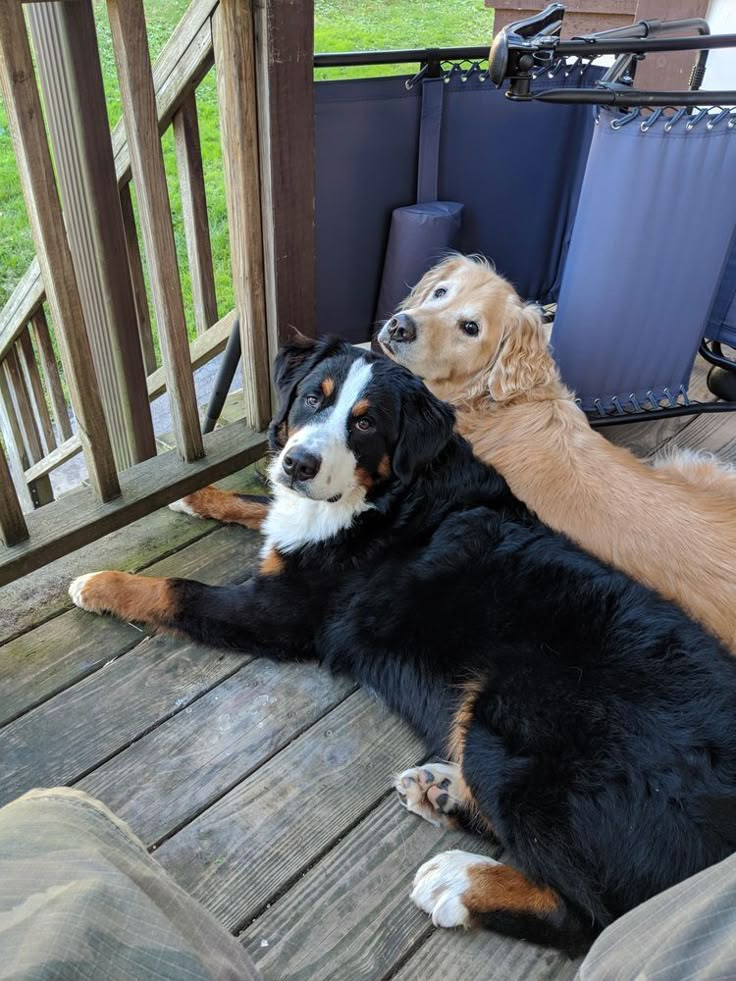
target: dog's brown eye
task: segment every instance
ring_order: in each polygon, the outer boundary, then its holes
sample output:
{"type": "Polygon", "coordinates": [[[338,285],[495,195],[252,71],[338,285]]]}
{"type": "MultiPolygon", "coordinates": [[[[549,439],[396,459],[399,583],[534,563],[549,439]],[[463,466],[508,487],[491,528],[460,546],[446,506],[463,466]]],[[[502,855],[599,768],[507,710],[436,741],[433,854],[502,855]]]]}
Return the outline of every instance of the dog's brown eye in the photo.
{"type": "Polygon", "coordinates": [[[319,397],[315,395],[307,395],[304,400],[307,406],[311,408],[318,408],[321,403],[321,401],[319,397]]]}
{"type": "Polygon", "coordinates": [[[468,321],[461,324],[462,329],[467,335],[472,336],[477,336],[479,332],[479,327],[477,323],[473,321],[468,321]]]}
{"type": "Polygon", "coordinates": [[[373,428],[373,421],[369,417],[363,416],[355,422],[355,427],[362,432],[370,432],[373,428]]]}
{"type": "Polygon", "coordinates": [[[440,287],[434,291],[433,298],[440,298],[444,296],[447,292],[446,288],[440,287]]]}

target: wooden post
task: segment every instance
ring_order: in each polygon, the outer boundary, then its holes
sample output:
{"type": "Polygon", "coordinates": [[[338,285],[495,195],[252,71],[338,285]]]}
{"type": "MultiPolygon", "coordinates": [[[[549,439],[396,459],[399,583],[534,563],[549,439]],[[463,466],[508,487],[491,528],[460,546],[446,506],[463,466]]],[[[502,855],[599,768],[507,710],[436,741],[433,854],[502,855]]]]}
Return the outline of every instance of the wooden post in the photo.
{"type": "Polygon", "coordinates": [[[63,441],[72,436],[72,431],[60,376],[47,321],[42,306],[34,315],[31,322],[47,386],[51,399],[57,424],[63,441]]]}
{"type": "Polygon", "coordinates": [[[11,131],[36,252],[59,342],[65,374],[78,424],[91,484],[96,494],[105,501],[119,494],[120,489],[85,327],[78,287],[67,240],[46,137],[32,59],[21,4],[4,0],[0,5],[0,84],[11,131]]]}
{"type": "Polygon", "coordinates": [[[266,426],[271,416],[270,381],[265,301],[264,259],[261,217],[254,25],[251,4],[240,0],[221,0],[213,18],[213,36],[231,256],[235,301],[240,318],[245,414],[251,425],[258,431],[266,426]]]}
{"type": "Polygon", "coordinates": [[[44,103],[64,209],[70,246],[117,470],[121,471],[156,454],[156,445],[148,400],[144,398],[146,379],[136,325],[135,307],[129,272],[121,257],[125,255],[125,238],[91,0],[65,0],[28,6],[28,20],[34,43],[44,103]]]}
{"type": "Polygon", "coordinates": [[[126,240],[126,247],[131,281],[135,303],[139,337],[147,376],[156,370],[156,360],[146,287],[129,182],[120,187],[120,201],[126,240]]]}
{"type": "Polygon", "coordinates": [[[256,24],[260,159],[262,180],[262,204],[270,357],[274,357],[279,345],[293,336],[293,327],[308,336],[316,336],[315,251],[314,222],[314,109],[313,88],[314,0],[255,0],[254,11],[256,24]]]}
{"type": "Polygon", "coordinates": [[[198,416],[193,376],[191,371],[185,318],[162,151],[159,135],[156,103],[142,0],[107,0],[108,10],[134,181],[156,315],[178,451],[185,460],[192,461],[202,457],[204,451],[198,416]]]}
{"type": "Polygon", "coordinates": [[[202,333],[218,320],[218,315],[204,178],[195,93],[191,92],[186,97],[180,108],[174,116],[173,123],[184,224],[194,304],[195,320],[198,333],[202,333]]]}
{"type": "Polygon", "coordinates": [[[28,538],[28,531],[18,497],[15,492],[10,472],[5,456],[0,448],[0,536],[5,546],[12,546],[28,538]]]}

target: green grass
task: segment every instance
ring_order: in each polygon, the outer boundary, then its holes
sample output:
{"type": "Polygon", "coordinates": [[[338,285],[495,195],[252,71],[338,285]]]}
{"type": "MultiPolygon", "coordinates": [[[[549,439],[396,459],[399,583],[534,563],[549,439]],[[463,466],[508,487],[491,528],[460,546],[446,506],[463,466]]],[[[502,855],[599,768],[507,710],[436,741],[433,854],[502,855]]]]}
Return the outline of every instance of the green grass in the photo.
{"type": "MultiPolygon", "coordinates": [[[[483,0],[315,0],[315,50],[327,51],[477,44],[487,44],[491,36],[493,13],[483,6],[483,0]]],[[[229,250],[214,72],[209,72],[197,91],[203,162],[207,191],[217,296],[221,316],[233,306],[229,261],[229,250]]],[[[0,309],[33,259],[34,252],[4,110],[0,104],[0,224],[3,246],[0,256],[0,309]]],[[[190,336],[194,336],[191,289],[186,256],[173,137],[170,129],[162,141],[190,336]]],[[[144,0],[152,62],[157,56],[188,6],[188,0],[144,0]]],[[[120,99],[104,0],[94,0],[104,84],[110,121],[113,126],[120,116],[120,99]]],[[[332,78],[359,75],[408,73],[407,65],[349,70],[319,71],[318,78],[332,78]]]]}

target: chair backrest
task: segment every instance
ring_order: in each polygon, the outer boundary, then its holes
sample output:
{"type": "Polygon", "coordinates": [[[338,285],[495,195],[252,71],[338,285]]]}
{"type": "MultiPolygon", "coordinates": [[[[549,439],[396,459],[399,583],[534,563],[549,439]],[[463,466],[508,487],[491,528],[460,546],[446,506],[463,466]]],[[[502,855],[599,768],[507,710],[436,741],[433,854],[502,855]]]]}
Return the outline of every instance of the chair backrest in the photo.
{"type": "Polygon", "coordinates": [[[584,408],[610,409],[616,402],[663,398],[687,386],[694,358],[724,273],[736,226],[736,132],[727,113],[682,115],[676,120],[638,115],[626,121],[607,110],[599,110],[564,267],[552,343],[564,380],[578,393],[584,408]]]}
{"type": "MultiPolygon", "coordinates": [[[[593,112],[586,106],[513,105],[476,70],[450,72],[445,91],[439,166],[439,199],[463,204],[463,228],[459,249],[486,254],[526,298],[546,301],[556,296],[564,247],[575,208],[593,126],[593,112]]],[[[418,141],[421,85],[407,91],[405,76],[315,82],[316,200],[316,262],[319,328],[359,342],[370,337],[393,210],[416,201],[418,141]]],[[[600,70],[589,67],[585,73],[576,67],[539,84],[577,86],[591,83],[600,70]]]]}

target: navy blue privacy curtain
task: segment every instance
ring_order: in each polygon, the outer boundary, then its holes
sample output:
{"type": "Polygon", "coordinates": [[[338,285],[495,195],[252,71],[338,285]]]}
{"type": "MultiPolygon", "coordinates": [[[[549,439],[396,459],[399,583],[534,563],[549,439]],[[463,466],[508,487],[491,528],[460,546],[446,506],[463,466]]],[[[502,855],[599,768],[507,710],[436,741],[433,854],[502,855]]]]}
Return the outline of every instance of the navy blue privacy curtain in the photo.
{"type": "MultiPolygon", "coordinates": [[[[511,103],[475,69],[463,81],[460,71],[452,73],[445,90],[441,136],[438,199],[463,204],[461,250],[487,255],[525,297],[546,302],[556,297],[566,236],[574,213],[593,126],[593,114],[590,107],[511,103]]],[[[405,77],[389,77],[315,82],[316,227],[318,330],[338,334],[358,343],[371,337],[392,210],[416,202],[417,166],[421,84],[407,91],[405,77]]],[[[567,77],[562,72],[537,84],[553,86],[591,84],[598,70],[573,68],[567,77]]]]}
{"type": "Polygon", "coordinates": [[[627,121],[607,110],[599,110],[565,262],[552,339],[553,350],[564,379],[576,392],[586,410],[635,407],[676,397],[681,387],[686,390],[695,355],[704,331],[710,339],[736,342],[736,238],[736,118],[726,112],[683,114],[669,121],[666,116],[635,116],[627,121]]]}

